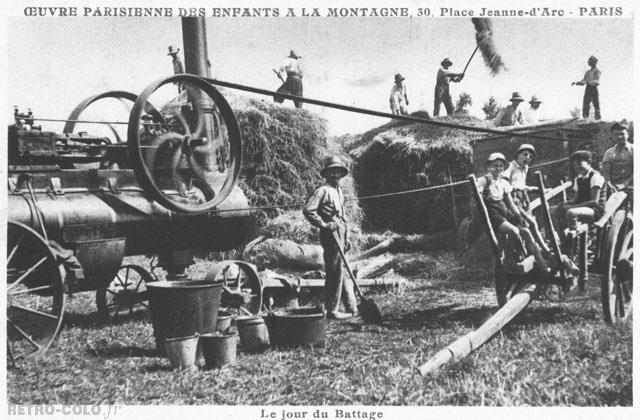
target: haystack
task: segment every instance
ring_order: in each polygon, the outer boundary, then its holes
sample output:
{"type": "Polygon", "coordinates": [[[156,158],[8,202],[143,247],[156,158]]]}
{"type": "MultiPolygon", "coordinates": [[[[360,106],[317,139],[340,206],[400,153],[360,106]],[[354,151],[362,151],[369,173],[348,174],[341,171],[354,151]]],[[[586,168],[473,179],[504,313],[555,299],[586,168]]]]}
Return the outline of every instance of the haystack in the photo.
{"type": "MultiPolygon", "coordinates": [[[[310,195],[323,181],[320,175],[323,159],[330,155],[338,155],[350,166],[351,158],[332,140],[327,138],[326,121],[308,110],[288,108],[267,102],[250,99],[236,99],[230,101],[239,123],[243,140],[243,163],[240,183],[252,206],[284,205],[284,208],[261,210],[263,217],[259,219],[263,233],[277,238],[293,240],[300,243],[318,242],[319,238],[316,230],[312,229],[301,213],[302,206],[310,195]]],[[[347,217],[351,224],[352,230],[359,232],[362,218],[362,212],[357,201],[350,201],[346,207],[347,217]]],[[[350,174],[342,180],[342,188],[346,197],[356,197],[353,178],[350,174]]]]}
{"type": "MultiPolygon", "coordinates": [[[[350,166],[351,160],[338,144],[327,137],[326,121],[309,110],[291,108],[267,101],[243,97],[228,89],[219,89],[231,106],[238,121],[243,144],[243,161],[239,184],[253,207],[275,207],[255,210],[258,226],[261,234],[283,239],[288,239],[301,243],[315,242],[319,240],[318,233],[312,229],[301,213],[302,207],[311,193],[323,182],[320,172],[324,158],[329,155],[338,155],[350,166]]],[[[362,218],[362,211],[357,201],[350,201],[346,207],[347,217],[350,222],[352,231],[359,232],[362,218]]],[[[188,99],[184,91],[163,107],[161,112],[166,113],[176,112],[188,99]]],[[[342,186],[346,198],[357,196],[351,174],[343,179],[342,186]]]]}
{"type": "MultiPolygon", "coordinates": [[[[449,183],[449,175],[454,181],[464,179],[466,175],[473,172],[470,140],[477,138],[482,134],[418,123],[407,123],[394,121],[358,136],[341,138],[355,162],[353,172],[359,194],[363,196],[392,193],[449,183]]],[[[452,214],[450,189],[443,189],[360,201],[367,221],[373,229],[388,229],[404,233],[437,233],[454,228],[452,214]]],[[[436,120],[464,125],[485,126],[485,122],[465,114],[452,117],[443,117],[436,120]]],[[[464,193],[467,186],[461,186],[455,191],[464,193]]],[[[413,116],[424,117],[424,113],[417,112],[413,116]]]]}

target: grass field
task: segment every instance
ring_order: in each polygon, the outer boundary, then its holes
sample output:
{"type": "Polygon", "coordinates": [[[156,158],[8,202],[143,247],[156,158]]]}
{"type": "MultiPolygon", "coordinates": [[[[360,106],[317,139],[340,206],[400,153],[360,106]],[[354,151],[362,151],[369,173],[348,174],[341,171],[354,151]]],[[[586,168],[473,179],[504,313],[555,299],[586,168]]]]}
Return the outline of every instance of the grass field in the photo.
{"type": "MultiPolygon", "coordinates": [[[[384,326],[365,325],[361,320],[328,323],[327,343],[324,348],[302,348],[291,350],[270,350],[261,354],[238,353],[237,364],[219,370],[190,373],[172,372],[167,359],[156,356],[152,329],[147,313],[112,325],[98,323],[93,293],[76,294],[69,302],[64,328],[53,347],[40,359],[7,371],[7,389],[9,403],[114,404],[322,405],[384,405],[595,406],[632,406],[632,322],[611,328],[603,324],[599,302],[589,300],[572,303],[535,302],[509,326],[486,345],[466,359],[427,377],[420,377],[416,369],[442,347],[478,326],[496,310],[492,285],[464,280],[435,259],[427,271],[413,266],[407,286],[371,294],[386,316],[384,326]]],[[[446,263],[452,256],[440,256],[446,263]]],[[[200,262],[204,270],[208,263],[200,262]]]]}

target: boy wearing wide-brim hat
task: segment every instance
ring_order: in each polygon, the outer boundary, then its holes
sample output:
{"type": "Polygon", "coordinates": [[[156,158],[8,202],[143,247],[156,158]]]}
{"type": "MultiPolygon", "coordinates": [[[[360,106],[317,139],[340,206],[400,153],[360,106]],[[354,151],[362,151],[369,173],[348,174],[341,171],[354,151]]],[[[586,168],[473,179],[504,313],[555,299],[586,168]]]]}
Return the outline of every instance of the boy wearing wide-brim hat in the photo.
{"type": "Polygon", "coordinates": [[[348,174],[348,169],[338,157],[328,157],[325,161],[320,174],[325,180],[325,184],[316,189],[304,206],[303,213],[307,220],[320,231],[320,241],[324,253],[325,277],[325,308],[328,318],[337,319],[345,319],[354,316],[357,310],[357,303],[351,278],[344,276],[343,265],[338,246],[346,251],[348,247],[347,234],[347,224],[344,207],[344,197],[340,187],[341,179],[348,174]],[[339,310],[341,300],[345,309],[344,313],[339,310]],[[338,244],[335,239],[334,232],[339,239],[338,244]]]}
{"type": "Polygon", "coordinates": [[[441,104],[444,104],[446,110],[448,115],[452,115],[455,109],[454,107],[449,89],[449,81],[458,82],[462,79],[463,74],[450,71],[448,69],[453,64],[449,58],[445,58],[441,63],[441,67],[438,71],[434,95],[434,110],[433,115],[438,117],[441,104]]]}
{"type": "Polygon", "coordinates": [[[501,109],[494,121],[494,125],[498,127],[503,126],[511,126],[520,124],[524,124],[524,120],[523,116],[522,111],[518,109],[519,104],[524,101],[519,92],[513,92],[511,97],[509,100],[511,104],[501,109]]]}
{"type": "Polygon", "coordinates": [[[601,119],[598,89],[601,72],[597,67],[598,59],[592,55],[588,60],[589,69],[585,73],[583,79],[577,82],[573,82],[572,85],[578,85],[580,86],[585,85],[585,90],[583,100],[582,115],[585,120],[589,118],[590,104],[593,104],[595,115],[595,120],[599,120],[601,119]]]}
{"type": "Polygon", "coordinates": [[[391,90],[389,100],[391,111],[393,114],[400,115],[405,115],[409,113],[407,109],[409,102],[407,96],[407,91],[406,87],[403,83],[405,79],[401,74],[396,74],[394,84],[391,90]]]}
{"type": "MultiPolygon", "coordinates": [[[[289,54],[277,73],[282,80],[282,74],[286,74],[286,79],[282,85],[277,90],[278,93],[288,94],[303,97],[303,83],[302,85],[303,70],[301,60],[301,56],[297,54],[294,50],[290,50],[289,54]]],[[[284,103],[284,98],[280,96],[274,95],[274,101],[278,103],[284,103]]],[[[296,108],[302,108],[302,102],[294,99],[294,104],[296,108]]]]}

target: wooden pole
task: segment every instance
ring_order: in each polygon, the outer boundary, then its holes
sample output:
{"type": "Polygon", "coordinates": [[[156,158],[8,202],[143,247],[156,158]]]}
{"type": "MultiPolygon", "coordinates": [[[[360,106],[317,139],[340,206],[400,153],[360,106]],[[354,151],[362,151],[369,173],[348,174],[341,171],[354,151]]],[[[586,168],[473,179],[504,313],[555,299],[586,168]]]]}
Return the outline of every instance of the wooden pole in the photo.
{"type": "MultiPolygon", "coordinates": [[[[454,186],[450,186],[449,189],[451,204],[452,208],[451,208],[453,224],[454,225],[454,229],[457,229],[458,225],[458,220],[456,212],[456,207],[454,186]]],[[[447,179],[447,183],[451,184],[453,183],[450,168],[448,164],[446,166],[447,179]]]]}
{"type": "Polygon", "coordinates": [[[541,171],[536,171],[535,174],[539,190],[541,206],[543,210],[543,214],[547,224],[551,238],[552,248],[555,254],[556,266],[560,273],[562,280],[565,280],[564,270],[562,268],[562,255],[559,242],[553,224],[551,217],[547,200],[544,191],[544,183],[541,171]]]}
{"type": "Polygon", "coordinates": [[[503,263],[503,254],[494,231],[491,225],[487,209],[477,187],[476,177],[472,174],[467,177],[469,181],[472,193],[476,201],[478,209],[483,217],[483,224],[496,258],[496,260],[501,267],[503,263]]]}
{"type": "Polygon", "coordinates": [[[499,310],[494,315],[475,331],[469,333],[458,339],[437,353],[418,369],[422,376],[435,371],[447,363],[458,361],[469,355],[473,351],[479,348],[516,316],[536,297],[539,292],[538,286],[531,284],[526,284],[522,290],[515,295],[499,310]]]}

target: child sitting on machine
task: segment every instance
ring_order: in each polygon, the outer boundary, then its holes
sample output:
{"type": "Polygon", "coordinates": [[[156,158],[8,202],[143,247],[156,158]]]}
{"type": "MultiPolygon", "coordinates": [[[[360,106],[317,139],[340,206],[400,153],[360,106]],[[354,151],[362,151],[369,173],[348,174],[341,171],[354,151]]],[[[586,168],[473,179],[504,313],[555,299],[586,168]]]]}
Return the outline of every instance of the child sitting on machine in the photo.
{"type": "Polygon", "coordinates": [[[526,221],[530,230],[540,247],[547,252],[551,252],[546,244],[539,230],[536,219],[529,210],[529,206],[530,202],[528,192],[538,190],[538,188],[526,185],[526,178],[530,166],[536,158],[536,152],[533,145],[524,143],[516,151],[514,160],[509,165],[502,175],[509,181],[513,189],[511,194],[514,202],[519,211],[519,213],[526,221]]]}
{"type": "Polygon", "coordinates": [[[556,207],[554,215],[557,230],[566,236],[566,230],[575,229],[578,221],[591,223],[600,218],[604,214],[605,188],[604,189],[605,180],[603,176],[596,170],[591,167],[592,159],[592,153],[586,150],[580,150],[575,152],[570,156],[570,160],[577,175],[574,180],[572,188],[575,194],[573,201],[556,207]]]}
{"type": "Polygon", "coordinates": [[[511,196],[512,187],[508,180],[502,176],[506,163],[506,159],[502,153],[492,153],[487,160],[488,174],[478,179],[477,186],[487,209],[489,220],[494,230],[506,235],[508,242],[515,245],[515,254],[522,256],[529,254],[533,255],[541,271],[548,272],[549,268],[543,257],[540,249],[533,239],[531,232],[526,227],[523,219],[511,196]]]}

